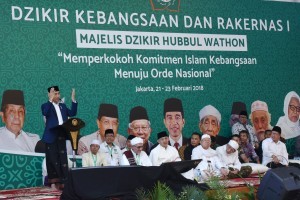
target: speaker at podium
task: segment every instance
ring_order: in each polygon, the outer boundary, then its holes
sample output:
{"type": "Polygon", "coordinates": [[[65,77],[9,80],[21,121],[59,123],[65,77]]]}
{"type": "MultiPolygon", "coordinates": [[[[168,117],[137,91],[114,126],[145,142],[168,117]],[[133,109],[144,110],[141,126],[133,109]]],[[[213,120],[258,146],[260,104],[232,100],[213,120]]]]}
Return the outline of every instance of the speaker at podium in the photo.
{"type": "Polygon", "coordinates": [[[280,168],[272,169],[268,171],[262,179],[262,180],[258,189],[258,199],[261,200],[300,200],[300,169],[295,167],[282,167],[280,168]]]}

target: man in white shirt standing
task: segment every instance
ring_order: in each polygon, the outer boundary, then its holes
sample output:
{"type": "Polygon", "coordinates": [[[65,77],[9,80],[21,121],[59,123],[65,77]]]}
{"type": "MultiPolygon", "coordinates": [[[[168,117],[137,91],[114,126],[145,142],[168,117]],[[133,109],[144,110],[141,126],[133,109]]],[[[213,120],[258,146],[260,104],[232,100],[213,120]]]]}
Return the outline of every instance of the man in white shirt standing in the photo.
{"type": "Polygon", "coordinates": [[[272,130],[272,134],[270,138],[265,139],[262,144],[263,156],[263,162],[262,164],[267,166],[271,168],[283,167],[288,166],[288,155],[287,151],[286,146],[283,142],[280,141],[281,132],[281,128],[278,126],[274,126],[272,130]]]}
{"type": "Polygon", "coordinates": [[[170,146],[169,143],[169,137],[165,130],[164,131],[157,134],[157,140],[159,144],[151,151],[150,155],[150,159],[151,161],[153,166],[159,166],[163,163],[168,162],[181,161],[179,154],[175,147],[170,146]]]}
{"type": "Polygon", "coordinates": [[[36,134],[28,133],[22,130],[24,124],[26,111],[25,113],[25,104],[23,91],[19,90],[7,90],[3,92],[2,100],[1,109],[0,115],[2,118],[3,123],[5,123],[5,127],[0,127],[0,149],[19,151],[30,152],[34,152],[36,144],[41,138],[36,134]]]}
{"type": "Polygon", "coordinates": [[[115,138],[115,137],[114,133],[112,129],[107,129],[105,132],[105,142],[101,143],[100,148],[100,152],[104,153],[106,158],[107,164],[109,166],[119,166],[121,160],[122,154],[119,146],[115,145],[113,142],[115,138]]]}
{"type": "Polygon", "coordinates": [[[136,137],[131,140],[131,150],[125,151],[122,157],[121,164],[122,165],[126,165],[137,166],[135,165],[144,166],[152,166],[152,164],[147,154],[142,150],[143,148],[143,139],[139,137],[136,137]]]}
{"type": "Polygon", "coordinates": [[[90,151],[86,153],[82,154],[82,167],[92,167],[103,166],[107,166],[107,162],[106,161],[105,156],[103,153],[99,152],[100,146],[100,141],[95,139],[96,140],[93,140],[90,146],[90,151]]]}

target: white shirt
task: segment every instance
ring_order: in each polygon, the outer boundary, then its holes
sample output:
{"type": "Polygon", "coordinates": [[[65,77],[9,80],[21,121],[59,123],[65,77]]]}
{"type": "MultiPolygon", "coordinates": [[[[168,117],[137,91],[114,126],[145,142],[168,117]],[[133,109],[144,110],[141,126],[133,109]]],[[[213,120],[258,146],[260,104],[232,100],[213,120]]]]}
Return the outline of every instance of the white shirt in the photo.
{"type": "Polygon", "coordinates": [[[226,148],[227,144],[224,145],[219,147],[217,147],[216,151],[220,161],[223,166],[227,168],[232,167],[232,168],[240,170],[241,168],[241,164],[238,157],[238,153],[237,149],[234,153],[228,154],[227,155],[226,148]]]}
{"type": "Polygon", "coordinates": [[[151,161],[153,166],[159,166],[163,163],[168,162],[181,161],[179,154],[175,147],[168,145],[167,148],[162,147],[159,143],[150,153],[150,155],[149,157],[151,161]]]}
{"type": "Polygon", "coordinates": [[[288,155],[286,147],[286,145],[280,141],[279,140],[276,144],[272,139],[273,138],[266,138],[262,143],[263,156],[263,160],[262,164],[265,165],[269,164],[268,163],[272,162],[272,155],[274,155],[279,159],[280,163],[284,165],[288,165],[288,155]]]}
{"type": "Polygon", "coordinates": [[[63,124],[63,120],[61,112],[59,106],[60,105],[53,102],[52,103],[56,111],[57,116],[58,120],[60,126],[61,125],[63,124]]]}
{"type": "Polygon", "coordinates": [[[82,167],[90,167],[103,166],[107,166],[107,164],[105,156],[102,152],[101,154],[98,150],[98,153],[95,155],[90,152],[89,152],[82,154],[82,167]]]}
{"type": "Polygon", "coordinates": [[[106,142],[103,142],[100,146],[100,152],[105,154],[106,159],[108,167],[109,166],[119,166],[121,162],[121,160],[122,154],[120,149],[119,146],[118,146],[114,144],[110,147],[106,142]]]}
{"type": "MultiPolygon", "coordinates": [[[[151,160],[150,159],[147,154],[143,151],[138,155],[133,151],[131,150],[132,153],[135,159],[137,165],[142,166],[152,166],[151,160]]],[[[121,161],[121,165],[130,165],[130,164],[126,156],[123,153],[121,161]]]]}
{"type": "MultiPolygon", "coordinates": [[[[182,145],[183,140],[182,133],[178,141],[177,142],[178,144],[179,142],[178,150],[182,145]]],[[[169,135],[169,140],[172,147],[176,147],[174,145],[176,142],[177,141],[173,140],[169,135]]]]}
{"type": "Polygon", "coordinates": [[[204,148],[200,145],[196,147],[195,147],[192,152],[191,158],[192,160],[203,159],[203,157],[209,158],[212,157],[217,156],[217,155],[216,151],[210,148],[210,147],[207,149],[202,149],[204,148]]]}
{"type": "MultiPolygon", "coordinates": [[[[90,145],[94,139],[96,139],[100,141],[100,143],[103,143],[104,141],[103,142],[99,133],[99,131],[97,131],[93,133],[82,137],[79,139],[79,143],[78,145],[80,145],[80,142],[81,142],[87,147],[88,151],[91,150],[89,149],[90,145]]],[[[120,147],[120,148],[124,148],[126,145],[126,141],[127,139],[123,136],[119,134],[117,134],[114,141],[114,144],[120,147]]],[[[80,146],[77,148],[80,149],[80,146]]],[[[79,151],[78,153],[80,153],[79,151]]]]}
{"type": "Polygon", "coordinates": [[[204,148],[200,145],[193,149],[192,154],[192,160],[201,159],[203,160],[197,165],[196,170],[200,168],[201,174],[205,175],[205,172],[203,172],[208,170],[208,161],[211,161],[211,164],[214,175],[219,175],[220,173],[220,169],[225,166],[220,162],[220,161],[217,155],[217,152],[209,147],[208,149],[202,149],[204,148]]]}
{"type": "Polygon", "coordinates": [[[283,116],[281,117],[280,117],[276,125],[277,126],[281,127],[281,137],[283,137],[285,139],[289,139],[294,138],[300,135],[300,122],[299,120],[296,122],[295,123],[289,120],[287,116],[283,116]]]}
{"type": "Polygon", "coordinates": [[[21,130],[19,135],[16,137],[15,138],[15,134],[11,132],[5,127],[1,127],[0,130],[0,149],[10,150],[19,151],[31,152],[35,152],[35,148],[36,144],[40,139],[39,135],[30,133],[27,133],[22,130],[21,130]]]}

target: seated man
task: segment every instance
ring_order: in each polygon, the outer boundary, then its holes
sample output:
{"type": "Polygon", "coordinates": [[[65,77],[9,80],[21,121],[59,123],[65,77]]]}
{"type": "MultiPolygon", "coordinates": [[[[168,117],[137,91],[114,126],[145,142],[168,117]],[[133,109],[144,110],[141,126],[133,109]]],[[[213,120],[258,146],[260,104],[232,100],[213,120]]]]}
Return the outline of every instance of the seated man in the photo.
{"type": "Polygon", "coordinates": [[[213,157],[217,155],[216,151],[210,147],[211,143],[211,137],[207,134],[203,134],[201,138],[200,145],[193,149],[192,154],[191,156],[192,160],[202,159],[204,157],[208,158],[213,157]]]}
{"type": "Polygon", "coordinates": [[[26,112],[25,111],[25,107],[24,96],[23,91],[17,90],[7,90],[3,92],[2,100],[1,109],[0,115],[5,126],[0,128],[0,149],[19,151],[30,152],[35,152],[35,147],[37,143],[41,138],[36,134],[29,133],[22,130],[24,124],[26,112]]]}
{"type": "Polygon", "coordinates": [[[191,160],[191,158],[192,152],[194,148],[200,145],[200,141],[201,137],[199,133],[195,132],[193,133],[192,134],[192,135],[190,139],[190,143],[187,145],[183,145],[185,146],[180,147],[179,152],[180,156],[181,156],[180,152],[183,151],[180,149],[184,148],[183,153],[183,160],[191,160]]]}
{"type": "Polygon", "coordinates": [[[103,166],[107,166],[107,162],[106,161],[105,156],[103,153],[99,152],[100,146],[100,141],[95,139],[96,140],[93,140],[90,146],[90,151],[86,153],[82,154],[82,167],[90,167],[103,166]]]}
{"type": "Polygon", "coordinates": [[[99,129],[95,132],[84,136],[79,139],[77,153],[80,155],[89,151],[89,147],[92,141],[92,140],[96,139],[100,141],[100,143],[104,142],[105,138],[105,130],[108,129],[113,129],[115,136],[114,134],[115,141],[114,139],[114,144],[118,145],[120,148],[124,148],[126,143],[126,138],[118,133],[119,121],[118,111],[118,107],[116,105],[110,104],[101,103],[99,107],[97,120],[96,120],[98,128],[99,129]]]}
{"type": "Polygon", "coordinates": [[[150,153],[150,159],[152,163],[153,166],[159,166],[163,163],[168,162],[181,161],[180,157],[176,148],[169,145],[169,138],[168,134],[164,131],[157,134],[157,140],[158,144],[150,153]]]}
{"type": "Polygon", "coordinates": [[[258,140],[256,134],[254,132],[253,128],[248,122],[248,120],[247,111],[241,111],[239,115],[239,121],[232,126],[232,135],[237,134],[239,134],[242,130],[246,130],[249,134],[248,140],[255,148],[256,150],[258,147],[258,140]]]}
{"type": "Polygon", "coordinates": [[[295,152],[294,156],[296,157],[300,157],[300,136],[297,136],[296,139],[295,148],[295,152]]]}
{"type": "Polygon", "coordinates": [[[121,152],[124,153],[126,151],[131,150],[131,140],[136,137],[134,135],[130,135],[127,137],[126,144],[125,148],[121,149],[121,152]]]}
{"type": "Polygon", "coordinates": [[[251,163],[255,162],[259,164],[260,164],[259,158],[256,153],[253,147],[253,144],[249,142],[249,133],[245,130],[241,130],[239,134],[240,138],[240,146],[241,150],[239,154],[240,161],[243,163],[247,163],[251,162],[251,163]]]}
{"type": "Polygon", "coordinates": [[[148,155],[150,154],[150,150],[153,145],[153,144],[149,139],[150,136],[152,131],[151,126],[151,125],[147,112],[145,108],[141,106],[137,106],[137,107],[132,108],[130,112],[129,122],[128,129],[128,133],[131,135],[142,138],[144,140],[143,147],[143,151],[145,151],[148,155]]]}
{"type": "Polygon", "coordinates": [[[202,159],[202,160],[198,165],[196,168],[197,171],[199,169],[203,177],[204,178],[209,177],[215,175],[220,175],[225,176],[229,173],[228,172],[224,167],[217,156],[217,154],[215,150],[210,148],[211,143],[211,139],[209,135],[208,134],[204,134],[201,138],[201,145],[193,149],[192,156],[192,160],[202,159]]]}
{"type": "Polygon", "coordinates": [[[264,140],[271,137],[272,131],[272,130],[267,129],[266,131],[265,129],[264,138],[263,140],[259,142],[259,146],[257,150],[256,148],[256,153],[259,157],[260,163],[262,163],[263,153],[262,148],[262,144],[264,140]]]}
{"type": "Polygon", "coordinates": [[[281,128],[277,126],[273,126],[271,138],[265,139],[262,144],[263,156],[263,162],[262,164],[267,166],[271,168],[274,168],[288,166],[288,155],[287,151],[286,146],[283,142],[280,141],[281,132],[281,128]]]}
{"type": "Polygon", "coordinates": [[[222,165],[228,170],[228,178],[236,178],[241,176],[242,177],[247,177],[251,174],[252,170],[253,169],[249,166],[247,166],[241,167],[241,164],[238,158],[238,151],[239,145],[236,141],[232,140],[231,140],[227,143],[229,144],[226,144],[217,148],[216,151],[222,165]]]}
{"type": "Polygon", "coordinates": [[[152,166],[152,164],[147,154],[142,150],[143,148],[143,139],[139,137],[136,137],[131,140],[131,150],[125,151],[122,157],[121,161],[121,165],[129,165],[133,166],[137,165],[144,166],[152,166]]]}
{"type": "Polygon", "coordinates": [[[105,142],[101,143],[100,148],[100,152],[104,153],[105,155],[106,161],[108,166],[119,166],[121,160],[122,154],[120,149],[119,146],[115,145],[113,141],[115,140],[115,135],[112,129],[109,129],[105,130],[105,142]]]}

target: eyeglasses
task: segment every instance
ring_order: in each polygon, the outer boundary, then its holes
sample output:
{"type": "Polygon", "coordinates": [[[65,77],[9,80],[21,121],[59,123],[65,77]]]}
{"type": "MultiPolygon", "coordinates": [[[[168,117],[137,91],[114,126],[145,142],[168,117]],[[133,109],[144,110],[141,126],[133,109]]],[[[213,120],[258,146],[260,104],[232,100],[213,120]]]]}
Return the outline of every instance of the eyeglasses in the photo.
{"type": "Polygon", "coordinates": [[[136,132],[140,130],[144,131],[144,132],[148,131],[150,127],[146,126],[142,126],[144,127],[132,127],[131,129],[135,131],[136,132]]]}
{"type": "Polygon", "coordinates": [[[298,106],[298,107],[293,105],[289,105],[289,108],[294,112],[298,112],[299,114],[300,110],[300,106],[298,106]]]}

